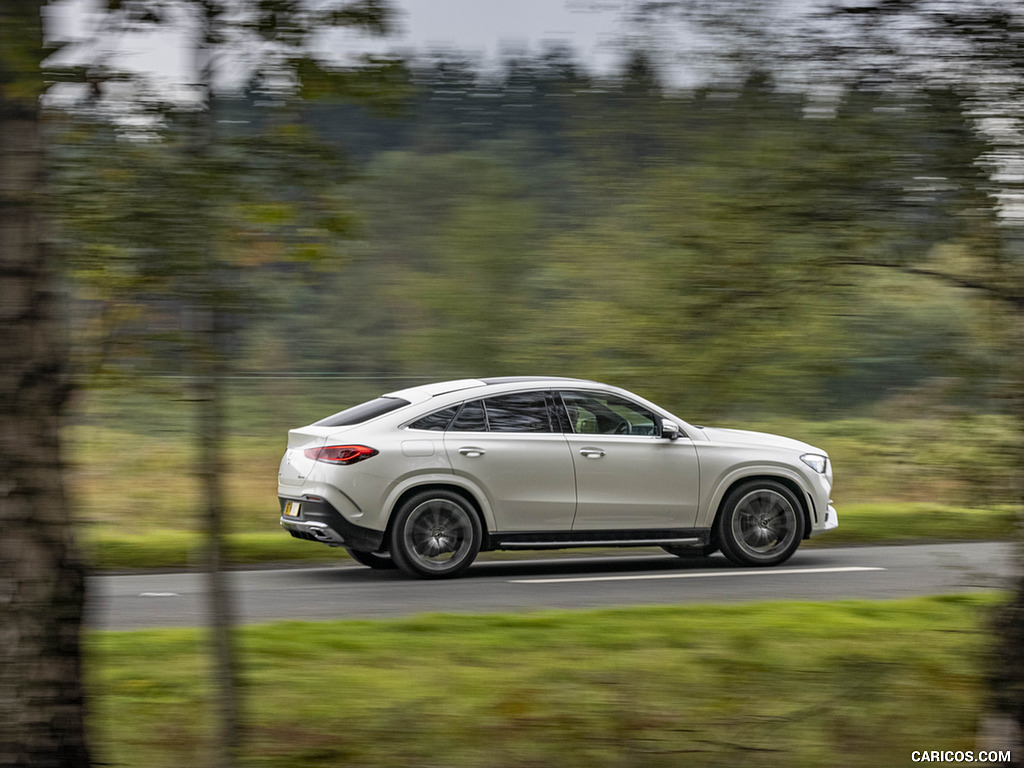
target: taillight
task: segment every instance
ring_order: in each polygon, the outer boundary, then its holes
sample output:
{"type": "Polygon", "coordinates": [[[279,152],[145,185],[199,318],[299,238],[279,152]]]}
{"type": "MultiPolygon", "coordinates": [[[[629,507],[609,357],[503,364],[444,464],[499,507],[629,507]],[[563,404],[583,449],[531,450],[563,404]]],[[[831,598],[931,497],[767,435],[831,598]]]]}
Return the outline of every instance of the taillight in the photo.
{"type": "Polygon", "coordinates": [[[304,451],[306,457],[316,461],[345,465],[349,465],[377,455],[380,451],[363,445],[333,445],[320,448],[311,448],[304,451]]]}

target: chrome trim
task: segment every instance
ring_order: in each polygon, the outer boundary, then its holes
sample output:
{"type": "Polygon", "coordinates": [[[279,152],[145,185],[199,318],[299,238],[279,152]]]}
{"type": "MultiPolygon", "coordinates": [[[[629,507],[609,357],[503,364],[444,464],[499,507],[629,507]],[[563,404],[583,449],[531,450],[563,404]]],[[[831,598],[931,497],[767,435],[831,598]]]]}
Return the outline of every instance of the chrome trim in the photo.
{"type": "Polygon", "coordinates": [[[319,541],[332,546],[343,546],[345,543],[343,538],[334,530],[324,523],[298,520],[282,516],[280,520],[280,525],[287,530],[294,530],[301,533],[311,535],[319,541]]]}

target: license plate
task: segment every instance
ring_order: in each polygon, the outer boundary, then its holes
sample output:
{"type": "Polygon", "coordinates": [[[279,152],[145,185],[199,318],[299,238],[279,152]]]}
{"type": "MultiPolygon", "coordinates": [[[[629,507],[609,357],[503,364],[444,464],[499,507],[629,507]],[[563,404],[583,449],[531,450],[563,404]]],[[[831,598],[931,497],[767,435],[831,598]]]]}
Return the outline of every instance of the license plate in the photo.
{"type": "Polygon", "coordinates": [[[289,516],[298,517],[300,510],[300,502],[288,501],[285,506],[284,511],[284,515],[289,516]]]}

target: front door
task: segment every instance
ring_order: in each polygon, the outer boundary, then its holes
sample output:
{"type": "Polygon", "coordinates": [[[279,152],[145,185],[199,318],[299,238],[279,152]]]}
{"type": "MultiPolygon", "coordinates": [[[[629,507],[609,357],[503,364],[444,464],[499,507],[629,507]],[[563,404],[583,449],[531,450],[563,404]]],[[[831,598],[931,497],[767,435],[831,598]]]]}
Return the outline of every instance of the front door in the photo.
{"type": "Polygon", "coordinates": [[[688,438],[670,440],[660,437],[660,418],[644,406],[613,394],[591,391],[563,391],[559,393],[569,417],[571,432],[566,436],[576,471],[577,507],[572,530],[627,530],[692,528],[696,523],[699,488],[699,479],[696,449],[688,438]]]}

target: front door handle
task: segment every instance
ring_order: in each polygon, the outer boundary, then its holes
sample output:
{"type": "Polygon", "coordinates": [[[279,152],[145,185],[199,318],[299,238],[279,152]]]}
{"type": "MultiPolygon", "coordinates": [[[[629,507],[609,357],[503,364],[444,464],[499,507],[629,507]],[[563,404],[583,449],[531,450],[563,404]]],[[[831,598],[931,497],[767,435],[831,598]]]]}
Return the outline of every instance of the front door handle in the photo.
{"type": "Polygon", "coordinates": [[[580,450],[580,454],[586,458],[595,459],[603,457],[606,454],[603,450],[595,448],[584,448],[580,450]]]}
{"type": "Polygon", "coordinates": [[[483,455],[486,453],[483,449],[476,447],[467,446],[459,449],[459,453],[464,456],[471,457],[478,457],[483,455]]]}

